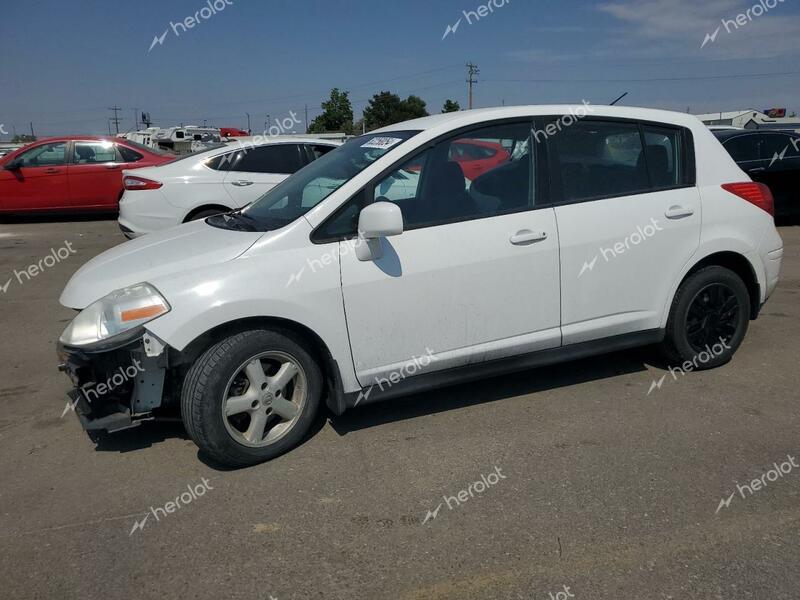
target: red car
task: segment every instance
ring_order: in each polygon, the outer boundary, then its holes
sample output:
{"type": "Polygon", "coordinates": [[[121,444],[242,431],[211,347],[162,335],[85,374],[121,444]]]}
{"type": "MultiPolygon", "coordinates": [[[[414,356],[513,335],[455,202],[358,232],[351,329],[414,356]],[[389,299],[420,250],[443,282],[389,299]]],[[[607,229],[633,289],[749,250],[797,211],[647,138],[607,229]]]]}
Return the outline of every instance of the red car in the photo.
{"type": "Polygon", "coordinates": [[[473,139],[460,139],[453,142],[450,149],[451,160],[459,163],[462,168],[465,178],[472,181],[482,174],[495,168],[507,162],[510,157],[509,152],[499,143],[473,139]]]}
{"type": "Polygon", "coordinates": [[[143,146],[125,139],[93,136],[72,136],[39,140],[15,151],[0,159],[0,213],[16,213],[86,211],[109,212],[118,211],[118,203],[123,191],[122,170],[153,166],[174,160],[175,156],[143,146]]]}

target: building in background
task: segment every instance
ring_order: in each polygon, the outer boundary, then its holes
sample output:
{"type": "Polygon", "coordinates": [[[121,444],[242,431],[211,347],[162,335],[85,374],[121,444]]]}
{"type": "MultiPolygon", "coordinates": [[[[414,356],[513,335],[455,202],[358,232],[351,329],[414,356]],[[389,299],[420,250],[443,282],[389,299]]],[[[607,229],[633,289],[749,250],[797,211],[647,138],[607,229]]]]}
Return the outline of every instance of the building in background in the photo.
{"type": "Polygon", "coordinates": [[[708,126],[728,126],[746,129],[779,129],[800,131],[800,119],[796,116],[786,116],[786,108],[770,109],[766,111],[760,111],[752,109],[695,115],[708,126]]]}

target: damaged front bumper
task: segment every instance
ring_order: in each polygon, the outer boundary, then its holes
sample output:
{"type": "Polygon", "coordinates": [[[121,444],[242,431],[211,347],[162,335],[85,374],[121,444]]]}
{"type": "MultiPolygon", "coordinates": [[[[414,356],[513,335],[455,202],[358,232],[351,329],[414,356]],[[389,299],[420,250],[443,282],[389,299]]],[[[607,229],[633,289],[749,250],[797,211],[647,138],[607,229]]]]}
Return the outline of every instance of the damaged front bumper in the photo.
{"type": "Polygon", "coordinates": [[[59,342],[58,351],[60,362],[59,369],[69,376],[75,387],[68,393],[69,404],[92,441],[96,442],[105,434],[135,427],[146,421],[154,418],[153,411],[164,405],[164,390],[168,363],[164,345],[152,335],[143,331],[141,335],[119,347],[94,351],[66,346],[59,342]]]}

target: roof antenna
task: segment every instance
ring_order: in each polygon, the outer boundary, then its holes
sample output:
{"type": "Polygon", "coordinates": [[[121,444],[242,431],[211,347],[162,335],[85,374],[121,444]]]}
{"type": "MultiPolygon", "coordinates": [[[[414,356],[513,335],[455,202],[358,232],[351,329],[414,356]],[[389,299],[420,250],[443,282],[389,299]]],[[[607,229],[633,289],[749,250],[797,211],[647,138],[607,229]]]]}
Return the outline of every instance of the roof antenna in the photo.
{"type": "Polygon", "coordinates": [[[628,92],[626,92],[624,93],[612,102],[611,101],[610,106],[612,106],[614,105],[626,96],[628,95],[628,92]]]}

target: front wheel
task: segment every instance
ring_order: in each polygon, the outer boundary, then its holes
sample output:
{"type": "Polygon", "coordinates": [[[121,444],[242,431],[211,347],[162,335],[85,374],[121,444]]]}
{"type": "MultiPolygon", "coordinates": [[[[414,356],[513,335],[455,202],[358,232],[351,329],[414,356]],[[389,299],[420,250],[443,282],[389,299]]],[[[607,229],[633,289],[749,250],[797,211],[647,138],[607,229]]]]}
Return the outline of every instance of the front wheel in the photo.
{"type": "Polygon", "coordinates": [[[246,466],[266,461],[281,455],[300,443],[309,430],[319,407],[323,387],[321,370],[302,342],[289,332],[265,330],[250,330],[229,337],[211,347],[197,359],[187,374],[182,393],[182,419],[189,435],[203,452],[220,463],[231,466],[246,466]]]}
{"type": "Polygon", "coordinates": [[[665,355],[676,366],[690,361],[693,365],[692,370],[701,370],[714,368],[728,362],[741,344],[748,328],[751,307],[749,293],[742,279],[731,270],[718,266],[709,266],[701,269],[685,280],[677,291],[669,314],[665,339],[662,345],[665,355]]]}

